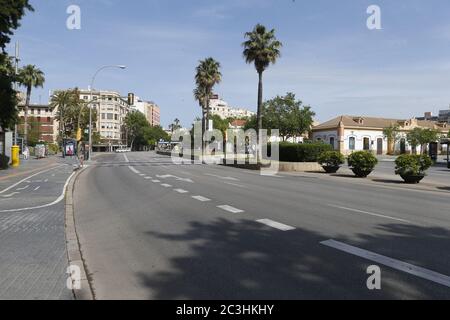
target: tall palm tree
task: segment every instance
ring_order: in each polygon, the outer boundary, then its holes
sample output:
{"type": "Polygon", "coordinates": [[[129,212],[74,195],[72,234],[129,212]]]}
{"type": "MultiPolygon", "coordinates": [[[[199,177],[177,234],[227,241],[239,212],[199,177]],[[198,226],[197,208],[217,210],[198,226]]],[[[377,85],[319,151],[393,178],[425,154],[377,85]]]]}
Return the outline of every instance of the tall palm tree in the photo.
{"type": "MultiPolygon", "coordinates": [[[[242,44],[244,48],[243,55],[248,64],[254,63],[257,72],[259,77],[258,94],[257,119],[257,133],[262,127],[262,116],[263,94],[263,72],[268,68],[270,64],[274,64],[281,55],[280,50],[283,44],[275,38],[275,30],[273,29],[269,31],[266,27],[258,23],[254,28],[253,31],[245,33],[245,37],[247,40],[242,44]]],[[[259,133],[258,136],[258,144],[259,142],[259,133]]],[[[259,155],[258,157],[258,163],[259,161],[259,155]]]]}
{"type": "Polygon", "coordinates": [[[44,87],[43,86],[45,82],[45,77],[43,72],[34,65],[27,65],[20,69],[18,78],[21,85],[25,87],[27,91],[26,94],[26,99],[24,111],[24,135],[25,141],[27,141],[28,129],[28,111],[30,103],[32,88],[44,87]]]}
{"type": "Polygon", "coordinates": [[[197,87],[193,92],[195,100],[198,101],[200,108],[201,106],[202,112],[202,137],[206,129],[205,125],[206,111],[206,100],[208,97],[208,93],[205,87],[201,85],[198,85],[197,87]]]}
{"type": "Polygon", "coordinates": [[[196,82],[198,88],[202,88],[204,94],[204,107],[206,110],[206,129],[209,129],[209,111],[210,98],[213,92],[213,89],[216,84],[220,83],[222,79],[222,75],[220,71],[220,63],[213,59],[210,57],[200,61],[198,66],[196,69],[196,74],[195,78],[196,82]]]}
{"type": "Polygon", "coordinates": [[[58,91],[53,94],[50,101],[50,107],[57,110],[57,117],[59,120],[60,138],[63,139],[64,137],[64,133],[66,130],[66,126],[67,122],[70,117],[71,109],[70,111],[73,101],[73,92],[70,90],[64,90],[62,91],[58,91]]]}

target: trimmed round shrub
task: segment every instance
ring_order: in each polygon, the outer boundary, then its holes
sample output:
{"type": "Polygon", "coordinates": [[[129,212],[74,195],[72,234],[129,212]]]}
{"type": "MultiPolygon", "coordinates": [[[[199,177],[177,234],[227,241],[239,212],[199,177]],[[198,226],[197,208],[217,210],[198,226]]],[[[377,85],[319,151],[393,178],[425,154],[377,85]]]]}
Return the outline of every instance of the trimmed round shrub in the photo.
{"type": "Polygon", "coordinates": [[[429,169],[433,163],[430,157],[426,155],[410,155],[406,154],[398,157],[395,162],[396,164],[396,171],[395,171],[397,175],[406,176],[425,176],[425,171],[429,169]]]}
{"type": "Polygon", "coordinates": [[[366,151],[359,151],[351,154],[348,158],[348,164],[357,177],[367,177],[373,170],[378,163],[378,159],[370,152],[366,151]]]}
{"type": "Polygon", "coordinates": [[[336,151],[327,151],[322,153],[321,153],[318,158],[318,163],[323,166],[333,167],[337,167],[345,163],[345,158],[340,152],[336,151]]]}

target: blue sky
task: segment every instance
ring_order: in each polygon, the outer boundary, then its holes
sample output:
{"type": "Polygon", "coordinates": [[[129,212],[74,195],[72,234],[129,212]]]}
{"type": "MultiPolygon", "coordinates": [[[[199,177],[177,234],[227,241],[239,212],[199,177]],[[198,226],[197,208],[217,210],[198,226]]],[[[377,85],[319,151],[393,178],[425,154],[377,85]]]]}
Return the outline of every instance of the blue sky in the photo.
{"type": "MultiPolygon", "coordinates": [[[[242,55],[243,34],[259,22],[276,29],[278,38],[284,43],[281,59],[264,74],[265,99],[291,91],[300,99],[313,107],[319,121],[325,121],[337,115],[346,114],[394,117],[410,117],[422,115],[424,111],[436,111],[448,108],[450,101],[450,2],[446,0],[405,0],[387,1],[344,0],[340,1],[326,0],[305,1],[295,0],[86,0],[30,0],[36,10],[25,17],[12,42],[20,40],[22,64],[35,64],[45,72],[47,80],[45,88],[34,92],[32,102],[47,102],[49,90],[74,87],[87,88],[93,73],[98,67],[109,64],[126,64],[127,70],[107,70],[97,78],[96,88],[120,91],[124,95],[132,91],[144,99],[156,101],[161,106],[163,126],[167,126],[174,118],[179,118],[186,127],[201,111],[192,97],[194,69],[200,59],[211,56],[222,63],[223,82],[215,89],[229,104],[255,110],[257,94],[257,75],[253,67],[245,64],[242,55]],[[372,4],[380,5],[382,15],[382,30],[368,30],[366,8],[372,4]],[[74,4],[81,7],[81,30],[66,29],[67,7],[74,4]]],[[[8,51],[14,52],[11,44],[8,51]]]]}

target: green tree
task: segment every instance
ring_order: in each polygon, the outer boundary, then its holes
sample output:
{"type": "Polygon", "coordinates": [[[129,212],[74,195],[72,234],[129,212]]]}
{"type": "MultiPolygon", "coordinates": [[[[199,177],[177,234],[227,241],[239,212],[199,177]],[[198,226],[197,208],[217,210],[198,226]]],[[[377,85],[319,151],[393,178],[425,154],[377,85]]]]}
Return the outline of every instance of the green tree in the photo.
{"type": "Polygon", "coordinates": [[[206,88],[202,85],[198,84],[194,91],[193,90],[195,100],[198,101],[199,105],[202,110],[202,120],[201,118],[202,124],[202,133],[204,133],[206,129],[206,120],[205,122],[206,116],[206,112],[207,108],[206,106],[209,93],[208,93],[206,88]]]}
{"type": "Polygon", "coordinates": [[[220,71],[220,63],[215,60],[211,57],[210,57],[200,61],[196,69],[195,81],[200,94],[204,101],[205,102],[201,105],[206,109],[205,113],[206,131],[208,128],[208,124],[210,109],[210,98],[213,92],[213,89],[216,84],[220,83],[222,79],[222,75],[220,71]]]}
{"type": "Polygon", "coordinates": [[[0,54],[0,120],[0,126],[4,129],[12,129],[17,122],[18,118],[17,108],[16,107],[18,102],[17,99],[17,92],[13,89],[14,75],[14,70],[11,63],[10,59],[4,54],[0,54]]]}
{"type": "Polygon", "coordinates": [[[393,154],[394,154],[395,143],[400,139],[400,129],[399,125],[392,125],[388,127],[383,129],[383,133],[384,137],[388,140],[388,154],[392,155],[393,154]]]}
{"type": "Polygon", "coordinates": [[[18,120],[17,113],[17,94],[13,87],[13,83],[16,79],[10,58],[6,55],[5,50],[6,46],[10,41],[14,31],[20,26],[20,21],[25,14],[27,10],[34,11],[28,0],[0,0],[0,7],[0,83],[0,126],[4,129],[12,129],[18,120]]]}
{"type": "Polygon", "coordinates": [[[414,128],[413,130],[407,133],[406,139],[408,142],[408,143],[412,148],[413,154],[416,154],[417,152],[417,148],[420,144],[421,138],[420,139],[422,129],[420,128],[414,128]]]}
{"type": "MultiPolygon", "coordinates": [[[[278,129],[281,137],[284,141],[290,138],[302,136],[302,135],[310,130],[314,121],[313,118],[315,115],[310,106],[303,106],[303,102],[300,100],[296,100],[295,93],[288,93],[284,96],[277,96],[263,104],[262,117],[263,120],[262,125],[262,129],[278,129]]],[[[247,122],[245,129],[257,129],[257,123],[256,116],[252,116],[247,122]]]]}
{"type": "MultiPolygon", "coordinates": [[[[258,89],[257,123],[257,131],[263,127],[262,113],[263,109],[263,72],[268,68],[270,64],[274,64],[281,55],[280,50],[283,44],[275,38],[275,29],[268,31],[264,25],[257,24],[251,32],[247,32],[245,36],[248,40],[243,43],[244,50],[243,53],[245,59],[248,64],[253,63],[259,76],[258,89]]],[[[258,152],[258,162],[260,161],[258,152]]],[[[258,142],[259,140],[259,134],[258,136],[258,142]]]]}
{"type": "Polygon", "coordinates": [[[145,134],[146,130],[150,127],[150,123],[146,119],[145,115],[140,112],[132,112],[127,115],[125,119],[125,129],[127,133],[129,139],[131,139],[131,149],[135,149],[139,145],[145,144],[145,134]]]}
{"type": "Polygon", "coordinates": [[[33,7],[30,5],[28,0],[1,0],[0,3],[0,47],[4,53],[5,46],[10,42],[10,38],[13,34],[13,31],[17,29],[20,25],[20,21],[25,14],[27,10],[34,11],[33,7]]]}
{"type": "Polygon", "coordinates": [[[24,137],[26,142],[28,139],[28,111],[30,103],[32,88],[44,87],[43,86],[45,82],[45,77],[43,72],[34,65],[25,65],[19,72],[18,79],[22,86],[26,87],[26,100],[24,110],[24,137]]]}
{"type": "Polygon", "coordinates": [[[420,145],[422,148],[422,152],[423,154],[427,154],[427,145],[432,142],[436,142],[439,138],[440,134],[440,132],[436,130],[427,128],[423,129],[424,128],[415,128],[407,134],[407,139],[408,143],[412,146],[414,150],[420,145]]]}

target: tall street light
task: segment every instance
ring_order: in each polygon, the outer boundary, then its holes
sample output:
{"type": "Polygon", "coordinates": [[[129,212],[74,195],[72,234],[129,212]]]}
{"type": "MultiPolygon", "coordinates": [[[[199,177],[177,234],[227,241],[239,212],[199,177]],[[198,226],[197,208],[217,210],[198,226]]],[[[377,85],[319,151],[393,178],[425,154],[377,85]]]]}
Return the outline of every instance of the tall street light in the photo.
{"type": "MultiPolygon", "coordinates": [[[[89,89],[90,95],[90,99],[89,103],[93,103],[93,91],[92,91],[96,77],[103,70],[109,68],[113,68],[126,69],[126,65],[108,65],[100,68],[96,71],[92,79],[91,84],[89,89]]],[[[92,148],[92,107],[93,106],[89,107],[89,150],[88,157],[89,161],[91,160],[92,148]]]]}

